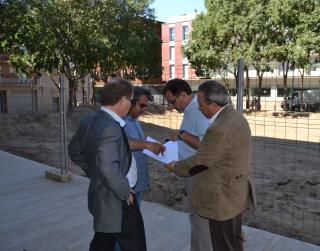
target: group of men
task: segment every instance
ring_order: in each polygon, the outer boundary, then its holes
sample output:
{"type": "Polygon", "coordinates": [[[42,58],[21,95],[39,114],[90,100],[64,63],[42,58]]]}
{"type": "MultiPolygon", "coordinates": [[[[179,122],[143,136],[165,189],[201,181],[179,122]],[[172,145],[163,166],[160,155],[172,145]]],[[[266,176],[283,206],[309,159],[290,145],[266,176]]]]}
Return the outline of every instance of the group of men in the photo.
{"type": "MultiPolygon", "coordinates": [[[[228,92],[220,83],[210,80],[201,84],[194,96],[188,83],[181,79],[171,79],[166,84],[163,94],[168,104],[184,115],[180,129],[172,131],[170,138],[178,142],[179,161],[164,165],[168,170],[179,176],[185,177],[185,187],[187,194],[191,228],[191,251],[243,250],[241,231],[241,214],[251,205],[255,205],[255,195],[251,164],[251,132],[246,119],[229,104],[228,92]]],[[[119,248],[123,251],[143,251],[147,249],[143,222],[140,210],[141,193],[149,188],[149,181],[146,156],[142,152],[143,148],[158,154],[166,150],[162,144],[147,142],[138,118],[146,109],[151,98],[150,92],[142,87],[133,87],[127,80],[116,78],[109,81],[101,91],[101,107],[99,111],[91,113],[81,120],[79,128],[69,144],[69,155],[76,164],[80,165],[90,179],[88,194],[88,206],[94,220],[94,236],[90,244],[90,251],[108,250],[113,251],[119,248]]]]}

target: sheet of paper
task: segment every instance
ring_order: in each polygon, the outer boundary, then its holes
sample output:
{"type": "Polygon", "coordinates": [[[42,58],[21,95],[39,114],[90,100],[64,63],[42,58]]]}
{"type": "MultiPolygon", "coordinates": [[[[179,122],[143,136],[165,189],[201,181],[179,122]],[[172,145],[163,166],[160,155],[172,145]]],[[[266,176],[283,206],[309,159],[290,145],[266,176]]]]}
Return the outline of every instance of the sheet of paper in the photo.
{"type": "MultiPolygon", "coordinates": [[[[178,143],[175,141],[169,141],[164,144],[164,145],[166,149],[167,150],[162,153],[157,155],[146,149],[143,150],[143,153],[150,157],[159,161],[166,164],[171,162],[173,161],[177,161],[178,159],[178,143]]],[[[150,137],[147,137],[146,140],[150,142],[153,142],[160,143],[154,139],[150,137]]]]}

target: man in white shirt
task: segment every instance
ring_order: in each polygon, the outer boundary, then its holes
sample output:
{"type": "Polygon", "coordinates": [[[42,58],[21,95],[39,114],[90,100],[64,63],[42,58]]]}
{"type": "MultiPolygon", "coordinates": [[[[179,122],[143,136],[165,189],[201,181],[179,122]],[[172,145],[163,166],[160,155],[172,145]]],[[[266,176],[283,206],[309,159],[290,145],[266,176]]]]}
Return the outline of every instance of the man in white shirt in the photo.
{"type": "MultiPolygon", "coordinates": [[[[172,79],[167,82],[163,92],[164,96],[168,103],[174,107],[179,113],[183,113],[183,119],[179,130],[173,130],[170,136],[171,140],[177,140],[179,160],[182,160],[194,155],[201,144],[201,141],[209,125],[209,121],[199,110],[197,96],[192,96],[192,90],[188,83],[184,80],[175,78],[177,79],[172,79]]],[[[212,247],[210,239],[209,223],[207,219],[199,216],[194,209],[191,202],[191,198],[193,183],[193,177],[187,177],[184,179],[185,183],[185,188],[188,200],[189,217],[191,228],[191,242],[190,251],[212,251],[212,247]]]]}

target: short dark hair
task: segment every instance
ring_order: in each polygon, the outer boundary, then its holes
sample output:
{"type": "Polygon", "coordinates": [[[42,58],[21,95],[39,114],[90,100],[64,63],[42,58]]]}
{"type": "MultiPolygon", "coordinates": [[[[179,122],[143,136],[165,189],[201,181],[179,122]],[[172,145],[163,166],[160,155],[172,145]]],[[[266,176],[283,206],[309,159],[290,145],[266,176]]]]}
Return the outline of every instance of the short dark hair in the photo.
{"type": "Polygon", "coordinates": [[[227,89],[224,86],[218,82],[213,80],[208,80],[203,83],[199,86],[198,91],[204,93],[205,101],[206,104],[216,103],[217,105],[221,107],[227,105],[229,102],[229,98],[227,89]]]}
{"type": "Polygon", "coordinates": [[[143,95],[145,95],[147,97],[148,101],[153,101],[151,93],[149,90],[144,88],[140,86],[135,86],[133,90],[134,94],[133,95],[133,100],[134,102],[138,101],[139,97],[143,95]]]}
{"type": "Polygon", "coordinates": [[[122,97],[126,96],[127,98],[131,98],[132,93],[133,91],[133,87],[130,82],[124,79],[118,78],[113,78],[106,83],[102,89],[100,94],[101,96],[101,105],[111,105],[111,106],[116,104],[120,101],[122,97]]]}
{"type": "Polygon", "coordinates": [[[187,93],[189,96],[190,94],[191,96],[192,90],[190,86],[186,81],[181,79],[175,78],[176,79],[172,79],[167,82],[163,91],[164,96],[166,92],[169,91],[175,96],[176,96],[180,95],[183,91],[187,93]]]}

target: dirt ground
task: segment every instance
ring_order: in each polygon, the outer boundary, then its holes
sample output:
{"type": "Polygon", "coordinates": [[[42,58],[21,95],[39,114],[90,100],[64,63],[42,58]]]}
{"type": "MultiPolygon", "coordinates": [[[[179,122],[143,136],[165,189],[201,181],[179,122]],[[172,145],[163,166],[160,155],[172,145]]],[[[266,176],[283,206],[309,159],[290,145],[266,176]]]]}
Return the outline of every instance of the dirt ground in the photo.
{"type": "MultiPolygon", "coordinates": [[[[258,204],[257,209],[248,211],[244,217],[244,224],[317,244],[320,245],[320,113],[309,114],[260,112],[245,114],[252,131],[252,162],[255,176],[258,204]]],[[[33,114],[0,114],[0,149],[43,163],[59,168],[60,164],[60,118],[58,113],[46,114],[33,114]]],[[[151,186],[149,191],[144,194],[143,199],[160,203],[178,210],[186,211],[186,198],[183,180],[167,172],[159,162],[148,159],[151,186]]],[[[165,139],[169,134],[170,128],[174,129],[179,127],[182,118],[181,114],[158,107],[153,106],[141,119],[145,134],[160,140],[165,139]]],[[[72,137],[82,116],[93,109],[82,107],[67,116],[68,140],[72,137]]],[[[83,174],[80,169],[69,161],[70,171],[77,174],[83,174]]]]}

